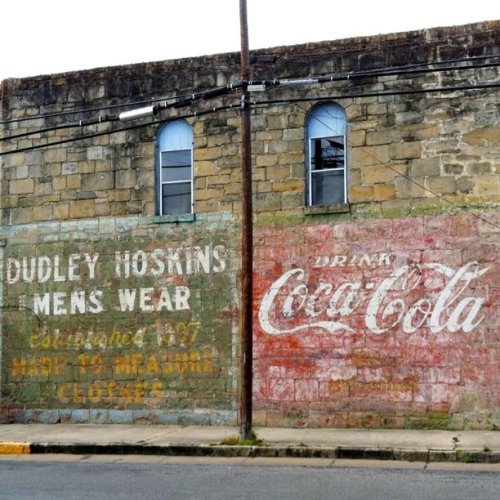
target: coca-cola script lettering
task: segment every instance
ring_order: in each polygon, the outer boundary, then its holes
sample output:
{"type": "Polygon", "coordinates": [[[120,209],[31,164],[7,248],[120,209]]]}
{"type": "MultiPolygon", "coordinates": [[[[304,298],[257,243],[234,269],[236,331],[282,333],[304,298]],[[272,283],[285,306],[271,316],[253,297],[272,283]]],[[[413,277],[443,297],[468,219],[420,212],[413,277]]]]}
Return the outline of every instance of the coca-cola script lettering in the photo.
{"type": "MultiPolygon", "coordinates": [[[[461,331],[470,332],[485,319],[480,310],[486,298],[473,294],[470,284],[488,271],[488,267],[481,268],[477,261],[472,261],[456,270],[438,263],[412,264],[395,268],[383,279],[377,283],[369,282],[363,274],[358,281],[336,283],[324,279],[323,275],[308,284],[305,269],[295,268],[285,272],[268,289],[262,299],[259,310],[259,321],[263,332],[272,335],[290,334],[305,330],[334,333],[338,331],[355,332],[350,317],[361,315],[366,329],[375,334],[384,334],[396,328],[410,334],[424,328],[435,334],[446,330],[452,333],[461,331]]],[[[335,279],[335,271],[326,274],[335,279]]]]}

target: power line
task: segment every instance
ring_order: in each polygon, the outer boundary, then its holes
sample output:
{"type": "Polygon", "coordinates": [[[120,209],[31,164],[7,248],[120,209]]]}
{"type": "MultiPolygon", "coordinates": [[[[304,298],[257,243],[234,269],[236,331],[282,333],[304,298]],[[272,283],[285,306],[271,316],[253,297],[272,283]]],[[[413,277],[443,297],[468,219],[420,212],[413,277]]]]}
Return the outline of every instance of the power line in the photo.
{"type": "MultiPolygon", "coordinates": [[[[473,66],[449,67],[443,67],[436,69],[417,69],[402,73],[394,72],[390,69],[375,74],[371,72],[358,72],[336,77],[332,76],[310,77],[291,79],[281,79],[269,81],[247,82],[242,82],[231,85],[220,87],[165,100],[156,99],[149,101],[142,101],[148,103],[163,101],[156,109],[172,107],[176,108],[188,106],[197,100],[205,100],[230,94],[234,89],[255,85],[263,85],[267,88],[272,86],[295,85],[348,81],[363,77],[408,74],[415,74],[439,71],[445,71],[461,69],[495,67],[500,66],[500,63],[490,63],[473,66]]],[[[118,118],[105,115],[96,120],[80,121],[74,123],[30,131],[8,136],[0,137],[0,141],[15,139],[66,128],[73,128],[96,124],[107,121],[116,121],[118,118]]],[[[410,89],[402,91],[386,91],[386,94],[382,94],[383,91],[377,91],[376,95],[396,95],[392,92],[415,93],[428,92],[428,89],[410,89]]],[[[350,94],[344,97],[369,97],[376,94],[350,94]]],[[[467,87],[447,87],[446,91],[462,89],[472,89],[467,87]]],[[[330,95],[323,99],[332,99],[330,95]]],[[[339,99],[343,97],[336,96],[332,98],[339,99]]],[[[318,101],[324,98],[313,98],[318,101]]],[[[474,89],[481,87],[477,84],[474,89]]]]}
{"type": "Polygon", "coordinates": [[[52,118],[77,114],[82,114],[113,109],[124,108],[148,104],[156,102],[164,102],[169,107],[178,107],[185,106],[195,101],[200,100],[211,99],[215,97],[219,97],[230,93],[241,88],[241,82],[212,88],[197,92],[185,93],[179,96],[158,98],[117,104],[95,107],[96,108],[79,109],[71,111],[46,114],[0,121],[0,125],[29,121],[47,118],[52,118]],[[168,104],[168,101],[174,101],[168,104]]]}
{"type": "MultiPolygon", "coordinates": [[[[406,89],[385,91],[357,93],[350,93],[326,96],[327,97],[307,97],[280,99],[274,99],[262,101],[252,101],[251,106],[262,106],[272,104],[282,104],[302,102],[318,102],[336,100],[357,98],[420,94],[424,93],[445,92],[472,90],[483,90],[500,87],[500,83],[485,84],[445,87],[439,87],[424,89],[406,89]]],[[[39,145],[25,147],[7,151],[1,151],[0,156],[58,145],[99,136],[160,124],[174,118],[159,120],[113,130],[92,133],[39,145]]],[[[194,117],[226,109],[237,107],[239,105],[227,105],[213,108],[206,111],[194,112],[184,117],[194,117]]]]}
{"type": "Polygon", "coordinates": [[[322,97],[304,97],[294,98],[274,99],[258,101],[252,101],[252,106],[262,106],[272,104],[281,104],[301,102],[309,102],[313,101],[317,102],[326,101],[357,98],[390,96],[418,94],[440,92],[449,92],[471,90],[483,90],[496,88],[500,88],[500,83],[493,83],[491,84],[485,84],[443,87],[438,87],[423,89],[406,89],[374,92],[354,93],[348,93],[333,95],[322,97]]]}
{"type": "MultiPolygon", "coordinates": [[[[441,201],[453,207],[458,210],[462,211],[463,209],[461,206],[449,200],[407,175],[396,169],[388,163],[381,160],[373,153],[368,152],[366,156],[369,156],[379,164],[384,166],[396,173],[401,177],[409,181],[423,190],[431,194],[441,201]]],[[[467,212],[477,219],[499,230],[500,226],[473,212],[467,212]]],[[[313,119],[319,122],[327,128],[335,132],[328,123],[322,120],[315,115],[311,115],[313,119]]],[[[309,111],[305,109],[302,106],[298,105],[306,114],[309,111]]],[[[352,148],[352,145],[349,141],[349,144],[352,148]]]]}
{"type": "Polygon", "coordinates": [[[152,121],[145,123],[137,124],[126,127],[122,127],[118,129],[96,132],[50,142],[43,144],[18,148],[14,150],[6,151],[0,151],[0,156],[30,151],[43,148],[60,145],[101,136],[106,135],[157,125],[163,124],[169,121],[185,118],[192,118],[218,112],[225,110],[237,108],[241,106],[240,101],[236,104],[231,104],[191,113],[189,114],[152,121]]]}
{"type": "MultiPolygon", "coordinates": [[[[475,65],[452,66],[444,68],[440,67],[436,68],[422,68],[422,66],[441,66],[445,64],[485,60],[488,59],[498,59],[500,56],[496,55],[486,55],[484,56],[479,56],[430,62],[393,67],[389,66],[368,70],[349,72],[338,75],[311,77],[306,78],[318,79],[322,79],[322,82],[332,81],[342,81],[371,76],[400,75],[407,74],[430,73],[442,71],[448,71],[474,69],[500,66],[500,63],[494,62],[475,65]]],[[[146,100],[88,108],[82,108],[72,111],[52,113],[0,121],[1,125],[41,119],[89,113],[126,107],[143,105],[151,103],[171,100],[182,102],[190,102],[200,99],[207,99],[216,96],[222,96],[225,91],[230,92],[242,87],[242,83],[241,82],[194,93],[183,93],[183,95],[176,97],[163,97],[146,100]]],[[[269,84],[279,80],[270,80],[269,84]]]]}
{"type": "MultiPolygon", "coordinates": [[[[11,151],[1,151],[0,156],[64,144],[110,134],[142,128],[165,123],[169,121],[185,118],[192,118],[222,111],[230,109],[241,108],[241,101],[236,104],[231,104],[212,108],[179,116],[137,124],[109,131],[96,132],[51,142],[45,144],[21,148],[11,151]]],[[[261,106],[271,104],[281,104],[331,100],[338,99],[359,97],[396,95],[420,93],[433,92],[441,92],[461,90],[477,90],[500,87],[500,84],[487,84],[447,87],[443,87],[431,89],[410,89],[397,91],[393,91],[359,94],[350,94],[343,96],[330,96],[326,98],[304,98],[261,101],[250,103],[254,106],[261,106]]],[[[404,178],[441,200],[459,210],[464,210],[461,206],[448,200],[441,195],[435,192],[406,175],[400,172],[387,163],[380,160],[372,154],[372,158],[404,178]]],[[[500,226],[472,212],[468,212],[474,217],[500,230],[500,226]]],[[[319,121],[329,128],[328,124],[319,121]]],[[[300,106],[307,114],[307,110],[300,106]]]]}

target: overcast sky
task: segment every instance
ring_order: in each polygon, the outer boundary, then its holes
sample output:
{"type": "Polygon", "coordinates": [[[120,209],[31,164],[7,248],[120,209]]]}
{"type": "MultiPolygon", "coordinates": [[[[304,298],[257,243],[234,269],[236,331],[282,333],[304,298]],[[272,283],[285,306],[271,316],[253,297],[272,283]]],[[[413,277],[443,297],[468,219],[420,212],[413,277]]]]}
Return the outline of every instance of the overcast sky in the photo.
{"type": "MultiPolygon", "coordinates": [[[[194,56],[240,50],[239,0],[2,0],[0,7],[0,80],[10,77],[22,77],[107,66],[194,56]]],[[[406,0],[247,0],[250,49],[411,30],[431,27],[456,25],[500,18],[500,2],[496,0],[419,0],[415,2],[406,0]]]]}

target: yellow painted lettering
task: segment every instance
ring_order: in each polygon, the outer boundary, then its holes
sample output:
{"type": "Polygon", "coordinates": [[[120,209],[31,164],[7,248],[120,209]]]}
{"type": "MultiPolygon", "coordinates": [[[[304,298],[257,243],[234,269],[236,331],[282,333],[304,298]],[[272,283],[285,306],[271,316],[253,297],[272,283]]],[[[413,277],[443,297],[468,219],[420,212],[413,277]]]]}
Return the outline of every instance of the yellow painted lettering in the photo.
{"type": "Polygon", "coordinates": [[[113,366],[113,370],[114,374],[119,374],[123,373],[128,374],[130,373],[130,356],[128,355],[125,355],[121,356],[115,356],[114,359],[113,366]]]}
{"type": "Polygon", "coordinates": [[[80,354],[78,357],[79,374],[85,374],[87,370],[89,356],[85,354],[80,354]]]}
{"type": "Polygon", "coordinates": [[[158,365],[155,354],[150,354],[147,361],[146,368],[146,372],[150,374],[156,374],[158,371],[158,365]]]}
{"type": "Polygon", "coordinates": [[[13,358],[10,367],[10,373],[12,377],[20,376],[24,376],[26,373],[26,360],[22,358],[21,359],[13,358]]]}
{"type": "Polygon", "coordinates": [[[57,396],[60,402],[65,403],[65,404],[69,403],[70,400],[69,399],[66,395],[67,386],[66,384],[62,384],[58,386],[57,391],[57,396]]]}

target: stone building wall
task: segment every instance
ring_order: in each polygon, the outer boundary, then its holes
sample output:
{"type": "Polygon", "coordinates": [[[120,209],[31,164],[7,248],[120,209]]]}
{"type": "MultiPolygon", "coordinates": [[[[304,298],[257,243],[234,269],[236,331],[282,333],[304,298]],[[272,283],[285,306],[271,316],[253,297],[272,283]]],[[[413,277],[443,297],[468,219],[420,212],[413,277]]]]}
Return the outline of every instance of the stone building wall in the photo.
{"type": "MultiPolygon", "coordinates": [[[[255,417],[261,424],[478,427],[498,426],[497,368],[499,292],[497,277],[500,134],[498,100],[499,21],[464,26],[268,49],[252,52],[252,80],[269,82],[265,90],[252,92],[252,155],[255,225],[255,417]],[[347,121],[348,204],[307,207],[305,201],[305,123],[309,111],[320,102],[335,102],[345,110],[347,121]],[[288,86],[287,79],[318,78],[323,80],[288,86]]],[[[238,359],[237,306],[241,194],[238,53],[100,69],[1,82],[0,160],[2,291],[2,403],[3,419],[61,421],[235,422],[238,397],[238,359]],[[160,126],[175,117],[184,117],[194,130],[194,216],[158,216],[156,211],[155,142],[160,126]],[[151,118],[125,123],[116,120],[120,112],[150,104],[176,102],[151,118]],[[233,85],[225,95],[210,96],[209,90],[233,85]]]]}

